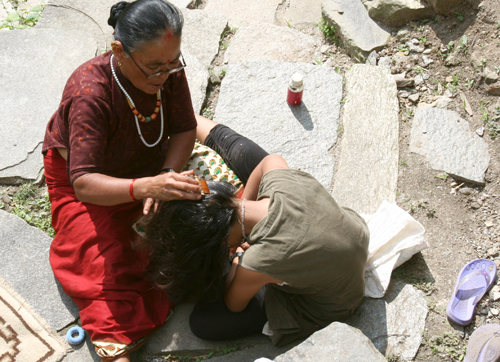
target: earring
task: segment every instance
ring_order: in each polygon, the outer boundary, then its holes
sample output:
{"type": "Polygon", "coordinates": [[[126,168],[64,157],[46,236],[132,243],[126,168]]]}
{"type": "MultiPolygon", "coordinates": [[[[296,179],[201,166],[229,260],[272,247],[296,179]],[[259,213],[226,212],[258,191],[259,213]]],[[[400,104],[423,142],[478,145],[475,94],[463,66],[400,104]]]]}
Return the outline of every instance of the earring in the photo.
{"type": "Polygon", "coordinates": [[[118,66],[119,67],[123,66],[122,65],[121,61],[119,61],[117,62],[118,66]]]}

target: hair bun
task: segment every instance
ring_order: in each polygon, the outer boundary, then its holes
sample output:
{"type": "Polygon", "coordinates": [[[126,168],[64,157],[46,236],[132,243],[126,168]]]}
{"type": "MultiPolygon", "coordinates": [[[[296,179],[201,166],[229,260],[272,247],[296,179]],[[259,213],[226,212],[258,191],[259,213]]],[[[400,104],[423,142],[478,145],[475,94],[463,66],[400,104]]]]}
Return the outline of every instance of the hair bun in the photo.
{"type": "Polygon", "coordinates": [[[108,20],[108,25],[112,26],[114,30],[117,23],[118,18],[124,8],[129,5],[129,2],[125,1],[120,1],[112,6],[110,10],[110,16],[108,20]]]}

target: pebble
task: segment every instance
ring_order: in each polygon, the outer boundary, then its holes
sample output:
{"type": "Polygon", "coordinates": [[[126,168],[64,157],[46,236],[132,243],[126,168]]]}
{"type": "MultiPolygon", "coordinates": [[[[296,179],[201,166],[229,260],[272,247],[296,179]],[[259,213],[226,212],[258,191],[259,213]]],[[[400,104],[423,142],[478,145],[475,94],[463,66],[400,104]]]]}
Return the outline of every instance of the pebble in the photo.
{"type": "Polygon", "coordinates": [[[473,189],[468,187],[463,187],[465,188],[462,188],[458,191],[464,195],[471,195],[473,191],[473,189]]]}
{"type": "Polygon", "coordinates": [[[485,223],[485,226],[488,228],[490,228],[494,226],[494,224],[493,220],[489,219],[491,220],[487,220],[485,223]]]}
{"type": "Polygon", "coordinates": [[[426,67],[435,62],[434,61],[434,60],[430,58],[425,55],[423,57],[422,55],[423,62],[423,66],[426,67]]]}
{"type": "Polygon", "coordinates": [[[409,96],[408,95],[408,99],[414,103],[418,102],[419,98],[420,98],[420,94],[418,93],[414,93],[416,94],[413,94],[409,96]]]}
{"type": "Polygon", "coordinates": [[[452,76],[448,76],[446,78],[445,77],[446,83],[451,83],[453,82],[453,78],[452,76]]]}
{"type": "Polygon", "coordinates": [[[459,58],[452,54],[453,55],[450,55],[446,58],[445,63],[446,66],[453,66],[458,65],[462,62],[461,61],[459,58]]]}
{"type": "Polygon", "coordinates": [[[426,54],[427,55],[431,53],[432,51],[432,49],[428,49],[424,50],[423,54],[426,54]]]}
{"type": "Polygon", "coordinates": [[[493,316],[498,316],[500,312],[499,311],[499,310],[495,308],[491,308],[490,310],[491,314],[495,315],[493,316]]]}
{"type": "Polygon", "coordinates": [[[473,210],[476,210],[480,208],[482,206],[477,202],[472,202],[470,206],[473,210]]]}
{"type": "Polygon", "coordinates": [[[488,89],[488,92],[493,95],[500,96],[500,84],[496,83],[497,84],[491,84],[488,89]]]}
{"type": "Polygon", "coordinates": [[[495,257],[499,256],[499,252],[498,248],[494,247],[495,248],[492,248],[487,251],[487,255],[490,257],[495,257]]]}
{"type": "Polygon", "coordinates": [[[485,132],[485,128],[484,126],[478,129],[476,129],[476,134],[478,134],[478,136],[483,137],[485,132]]]}

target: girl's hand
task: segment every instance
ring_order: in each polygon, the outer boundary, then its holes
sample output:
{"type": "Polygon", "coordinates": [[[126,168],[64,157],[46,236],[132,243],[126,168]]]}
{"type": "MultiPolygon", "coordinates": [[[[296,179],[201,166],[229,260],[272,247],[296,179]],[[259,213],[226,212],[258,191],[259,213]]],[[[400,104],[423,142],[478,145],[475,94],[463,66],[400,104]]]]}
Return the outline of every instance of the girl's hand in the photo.
{"type": "Polygon", "coordinates": [[[194,170],[192,170],[179,173],[171,172],[161,174],[153,177],[151,182],[146,186],[147,188],[146,194],[150,195],[144,201],[143,213],[147,215],[150,211],[154,203],[154,212],[156,212],[158,205],[158,201],[185,200],[199,200],[201,197],[201,187],[199,182],[189,176],[194,174],[194,170]]]}

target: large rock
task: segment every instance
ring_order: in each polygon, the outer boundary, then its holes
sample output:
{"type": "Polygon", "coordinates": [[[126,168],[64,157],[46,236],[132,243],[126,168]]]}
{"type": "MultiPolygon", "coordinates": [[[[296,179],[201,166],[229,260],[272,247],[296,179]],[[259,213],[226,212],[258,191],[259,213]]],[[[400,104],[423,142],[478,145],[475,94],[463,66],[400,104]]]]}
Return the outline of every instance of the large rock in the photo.
{"type": "Polygon", "coordinates": [[[469,123],[460,117],[457,112],[436,108],[417,109],[413,120],[410,138],[410,151],[425,156],[433,169],[443,171],[459,179],[479,184],[484,184],[484,175],[488,167],[490,158],[487,144],[474,132],[470,130],[469,123]]]}
{"type": "Polygon", "coordinates": [[[228,23],[227,18],[218,14],[205,10],[189,10],[187,9],[182,11],[184,16],[184,24],[182,36],[182,47],[189,50],[192,54],[196,56],[204,66],[208,69],[219,50],[219,44],[221,36],[226,28],[228,23]]]}
{"type": "Polygon", "coordinates": [[[229,25],[232,27],[239,27],[245,24],[255,21],[271,23],[274,23],[276,9],[282,2],[282,0],[255,0],[251,1],[245,0],[209,0],[204,10],[207,10],[215,12],[225,16],[229,21],[229,25]]]}
{"type": "MultiPolygon", "coordinates": [[[[118,2],[115,0],[102,0],[98,1],[92,0],[49,0],[42,14],[41,18],[37,23],[35,28],[69,29],[85,31],[93,36],[98,46],[98,51],[100,52],[111,49],[110,45],[113,40],[113,28],[107,24],[111,6],[118,2]]],[[[67,39],[66,44],[77,45],[76,40],[69,42],[67,39]]],[[[94,56],[98,54],[97,51],[94,56]]]]}
{"type": "Polygon", "coordinates": [[[284,62],[299,62],[312,63],[315,57],[315,53],[321,44],[316,38],[291,28],[278,26],[273,24],[258,22],[254,22],[243,26],[237,32],[225,54],[224,58],[231,64],[243,62],[249,60],[276,60],[284,62]]]}
{"type": "Polygon", "coordinates": [[[214,120],[227,125],[256,142],[268,152],[282,155],[291,167],[309,172],[321,182],[325,188],[330,189],[333,173],[334,160],[330,151],[337,139],[337,130],[339,122],[340,102],[342,95],[342,78],[333,68],[300,63],[281,63],[277,61],[250,61],[229,66],[221,88],[214,120]],[[289,106],[286,101],[288,84],[294,72],[301,72],[304,76],[304,86],[303,101],[300,106],[289,106]]]}
{"type": "Polygon", "coordinates": [[[0,253],[0,275],[35,309],[54,329],[58,330],[73,322],[78,316],[78,309],[72,301],[62,290],[56,282],[49,263],[49,250],[52,239],[42,231],[29,225],[18,217],[4,211],[0,210],[0,240],[2,240],[2,249],[0,253]]]}
{"type": "Polygon", "coordinates": [[[359,329],[370,339],[378,350],[387,357],[391,356],[400,356],[400,360],[413,360],[421,343],[422,337],[425,327],[425,322],[428,311],[427,302],[422,291],[416,289],[412,286],[400,281],[392,281],[384,298],[380,299],[365,298],[358,310],[355,314],[344,322],[359,329]]]}
{"type": "Polygon", "coordinates": [[[399,137],[398,104],[396,83],[388,70],[374,66],[356,64],[346,74],[346,101],[344,106],[343,125],[343,132],[340,157],[334,181],[333,196],[342,206],[346,206],[363,213],[370,214],[374,213],[384,200],[395,203],[398,171],[399,137]]]}
{"type": "MultiPolygon", "coordinates": [[[[207,351],[222,348],[228,345],[227,341],[214,342],[200,339],[193,335],[189,326],[189,317],[193,309],[193,305],[189,304],[183,304],[176,308],[172,316],[169,320],[163,327],[153,334],[146,344],[144,348],[147,353],[152,355],[165,353],[180,352],[207,351]]],[[[258,345],[271,345],[270,338],[262,334],[258,334],[250,337],[235,340],[234,344],[242,348],[258,345]]]]}
{"type": "Polygon", "coordinates": [[[433,9],[423,0],[361,0],[366,8],[370,17],[375,20],[392,26],[398,26],[406,24],[410,21],[420,19],[430,16],[434,13],[433,9]]]}
{"type": "Polygon", "coordinates": [[[382,28],[370,18],[367,11],[360,0],[326,0],[322,5],[322,11],[323,17],[329,24],[334,25],[342,43],[352,57],[357,61],[363,63],[373,50],[379,50],[386,46],[389,42],[391,34],[382,28]]]}
{"type": "Polygon", "coordinates": [[[357,329],[342,323],[335,322],[325,328],[316,332],[303,342],[289,351],[275,358],[275,362],[316,362],[320,361],[339,362],[349,361],[350,362],[387,362],[383,355],[376,349],[371,341],[357,329]]]}
{"type": "Polygon", "coordinates": [[[196,56],[191,53],[191,51],[183,46],[182,49],[183,56],[187,65],[185,69],[191,95],[192,102],[195,113],[201,113],[201,109],[206,97],[206,90],[208,83],[209,74],[208,69],[196,56]]]}
{"type": "Polygon", "coordinates": [[[290,0],[289,7],[284,11],[283,17],[289,24],[293,25],[297,25],[306,23],[311,24],[318,24],[321,20],[322,15],[321,12],[321,5],[324,0],[290,0]]]}
{"type": "Polygon", "coordinates": [[[444,14],[448,12],[453,8],[459,5],[465,1],[463,0],[426,0],[435,10],[435,11],[439,13],[444,14]]]}
{"type": "Polygon", "coordinates": [[[41,152],[41,146],[44,136],[46,124],[58,107],[64,86],[68,78],[77,66],[93,57],[98,49],[95,40],[89,35],[80,31],[60,29],[56,31],[36,28],[31,29],[0,32],[0,82],[2,86],[0,93],[0,122],[2,131],[0,135],[0,183],[15,183],[21,180],[39,180],[42,173],[43,163],[41,152]]]}

